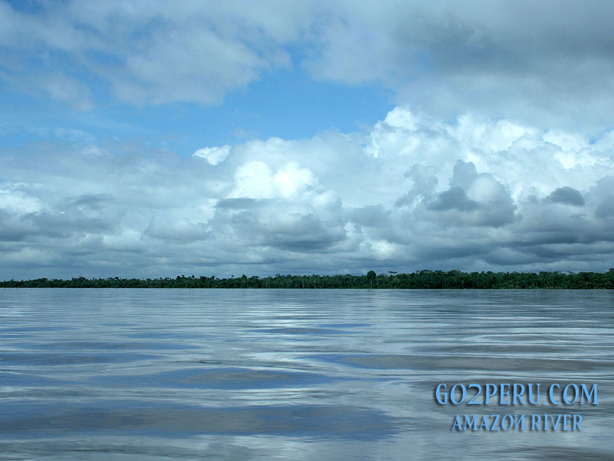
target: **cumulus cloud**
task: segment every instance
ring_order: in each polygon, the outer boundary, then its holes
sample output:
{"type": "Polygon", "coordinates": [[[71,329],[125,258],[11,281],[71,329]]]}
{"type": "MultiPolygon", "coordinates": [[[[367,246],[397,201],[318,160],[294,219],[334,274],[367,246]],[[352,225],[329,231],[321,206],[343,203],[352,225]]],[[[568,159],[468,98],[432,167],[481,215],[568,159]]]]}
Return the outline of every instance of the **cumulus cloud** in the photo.
{"type": "Polygon", "coordinates": [[[566,186],[558,188],[551,193],[548,197],[552,202],[582,207],[585,203],[585,200],[581,193],[577,190],[566,186]]]}
{"type": "MultiPolygon", "coordinates": [[[[0,78],[13,98],[18,91],[59,101],[82,114],[100,102],[121,112],[127,107],[179,103],[216,105],[231,93],[281,71],[322,81],[383,89],[397,105],[381,121],[352,133],[328,131],[301,139],[254,139],[236,131],[240,143],[204,146],[187,159],[137,140],[130,144],[72,129],[26,127],[26,131],[49,141],[0,149],[0,277],[94,275],[155,276],[189,272],[226,275],[234,273],[325,272],[426,269],[595,270],[611,268],[614,251],[614,139],[612,107],[614,103],[614,3],[603,1],[544,0],[539,2],[494,0],[475,3],[472,8],[453,0],[368,2],[343,0],[224,2],[144,2],[68,0],[61,2],[0,2],[0,78]]],[[[107,136],[109,129],[101,110],[88,120],[107,136]]]]}
{"type": "Polygon", "coordinates": [[[475,270],[606,270],[614,257],[614,197],[614,143],[609,132],[589,142],[577,132],[552,132],[507,120],[490,121],[463,114],[451,122],[398,106],[383,120],[364,132],[348,133],[329,132],[301,140],[252,140],[227,148],[231,154],[217,164],[219,147],[204,148],[204,154],[183,158],[162,150],[135,151],[133,146],[115,145],[111,151],[101,146],[50,142],[33,144],[18,151],[6,148],[0,152],[3,167],[0,178],[0,277],[71,276],[163,276],[183,273],[228,275],[238,273],[271,274],[279,272],[310,273],[364,272],[371,269],[406,271],[428,268],[475,270]]]}
{"type": "Polygon", "coordinates": [[[198,149],[192,156],[197,157],[204,158],[209,164],[213,165],[217,165],[223,162],[228,156],[230,154],[231,146],[225,145],[220,147],[209,147],[198,149]]]}
{"type": "Polygon", "coordinates": [[[476,202],[468,198],[464,190],[459,187],[454,187],[439,194],[437,202],[432,203],[431,208],[434,210],[450,210],[455,209],[459,211],[473,211],[479,208],[479,204],[476,202]]]}
{"type": "Polygon", "coordinates": [[[455,213],[453,220],[457,220],[463,215],[476,225],[492,226],[497,227],[512,222],[514,217],[515,206],[509,193],[503,184],[498,181],[490,174],[486,173],[478,174],[473,163],[465,163],[460,159],[455,166],[449,189],[440,193],[435,201],[430,204],[430,209],[438,211],[448,211],[455,210],[461,214],[455,213]]]}

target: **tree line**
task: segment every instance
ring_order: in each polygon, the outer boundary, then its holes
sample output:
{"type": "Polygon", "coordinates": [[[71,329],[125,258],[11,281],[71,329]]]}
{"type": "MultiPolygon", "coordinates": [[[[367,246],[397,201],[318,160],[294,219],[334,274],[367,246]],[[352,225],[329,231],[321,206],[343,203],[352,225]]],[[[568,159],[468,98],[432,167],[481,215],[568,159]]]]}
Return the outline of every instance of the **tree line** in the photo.
{"type": "Polygon", "coordinates": [[[297,289],[614,289],[614,268],[604,273],[590,272],[571,273],[553,272],[528,273],[524,272],[462,272],[458,270],[444,271],[423,270],[410,273],[400,273],[392,272],[377,274],[373,270],[364,275],[277,275],[264,277],[243,275],[239,277],[222,278],[199,276],[201,277],[180,275],[175,278],[168,277],[151,279],[123,278],[94,278],[76,277],[69,280],[44,278],[17,281],[13,280],[0,282],[0,287],[9,288],[32,288],[36,287],[55,288],[274,288],[297,289]]]}

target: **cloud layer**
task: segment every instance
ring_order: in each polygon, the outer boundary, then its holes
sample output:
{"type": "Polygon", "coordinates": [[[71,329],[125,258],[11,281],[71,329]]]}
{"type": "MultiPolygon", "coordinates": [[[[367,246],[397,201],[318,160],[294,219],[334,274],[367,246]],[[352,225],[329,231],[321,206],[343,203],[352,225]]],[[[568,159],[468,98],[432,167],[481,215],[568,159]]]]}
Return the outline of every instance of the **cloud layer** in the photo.
{"type": "MultiPolygon", "coordinates": [[[[0,1],[0,97],[8,111],[0,120],[1,145],[0,152],[0,278],[51,276],[163,276],[179,274],[217,274],[327,273],[425,269],[500,270],[604,270],[614,266],[614,33],[614,2],[606,0],[478,1],[471,6],[450,0],[368,2],[355,0],[181,2],[155,1],[85,0],[14,2],[0,1]],[[235,144],[222,136],[221,145],[194,144],[194,154],[188,159],[157,146],[167,145],[150,133],[174,131],[164,123],[171,118],[190,140],[210,139],[200,133],[216,130],[214,115],[243,111],[241,119],[287,120],[288,125],[332,126],[299,103],[351,87],[369,90],[352,92],[336,101],[381,91],[397,106],[383,120],[354,132],[310,132],[301,139],[252,139],[235,144]],[[287,82],[284,108],[275,113],[276,83],[287,82]],[[210,108],[231,99],[244,101],[217,113],[210,108]]],[[[351,121],[356,120],[346,107],[330,107],[351,121]]],[[[238,134],[254,127],[225,126],[238,134]]]]}
{"type": "Polygon", "coordinates": [[[396,102],[450,120],[464,112],[487,114],[493,119],[508,118],[539,126],[591,133],[612,128],[614,95],[614,36],[611,32],[614,4],[610,1],[543,0],[539,2],[494,0],[474,2],[470,6],[454,0],[422,1],[390,0],[376,3],[351,0],[315,0],[296,2],[266,0],[253,3],[231,0],[223,2],[157,1],[142,2],[73,0],[59,3],[28,2],[31,8],[0,2],[0,36],[2,40],[0,78],[17,90],[46,94],[84,111],[96,104],[96,92],[107,89],[115,99],[140,106],[176,102],[218,104],[227,94],[283,69],[305,69],[313,78],[353,85],[375,83],[392,90],[396,102]]]}
{"type": "Polygon", "coordinates": [[[614,131],[592,141],[572,132],[543,130],[505,120],[487,121],[464,115],[449,123],[398,106],[368,131],[352,133],[328,132],[303,140],[255,140],[232,146],[206,146],[187,159],[162,150],[135,151],[133,146],[56,143],[34,144],[18,151],[3,149],[0,189],[0,278],[47,276],[163,276],[179,274],[232,275],[251,274],[364,272],[371,269],[405,271],[427,268],[473,270],[604,270],[614,265],[614,131]]]}

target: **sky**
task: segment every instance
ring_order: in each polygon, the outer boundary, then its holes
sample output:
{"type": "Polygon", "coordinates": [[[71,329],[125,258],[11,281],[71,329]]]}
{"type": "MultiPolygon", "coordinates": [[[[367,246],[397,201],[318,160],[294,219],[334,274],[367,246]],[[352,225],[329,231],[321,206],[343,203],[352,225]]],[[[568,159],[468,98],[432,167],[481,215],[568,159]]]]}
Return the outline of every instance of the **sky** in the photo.
{"type": "Polygon", "coordinates": [[[614,11],[611,0],[478,0],[467,2],[436,0],[168,1],[0,0],[0,279],[95,277],[173,277],[177,275],[216,276],[409,272],[418,270],[509,271],[605,271],[614,266],[614,11]]]}

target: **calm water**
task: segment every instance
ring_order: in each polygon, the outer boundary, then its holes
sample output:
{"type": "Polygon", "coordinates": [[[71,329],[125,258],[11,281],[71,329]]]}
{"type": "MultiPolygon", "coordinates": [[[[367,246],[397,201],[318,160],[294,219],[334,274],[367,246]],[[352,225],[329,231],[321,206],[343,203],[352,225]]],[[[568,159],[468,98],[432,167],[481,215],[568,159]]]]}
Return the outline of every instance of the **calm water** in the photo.
{"type": "Polygon", "coordinates": [[[602,291],[515,291],[223,290],[148,290],[0,289],[0,459],[90,460],[279,459],[300,460],[333,459],[520,459],[613,459],[614,293],[602,291]],[[546,389],[553,383],[598,383],[598,405],[497,406],[438,405],[433,395],[436,385],[442,383],[541,383],[546,389]],[[530,431],[530,420],[525,430],[464,432],[451,431],[455,414],[582,414],[582,432],[530,431]]]}

